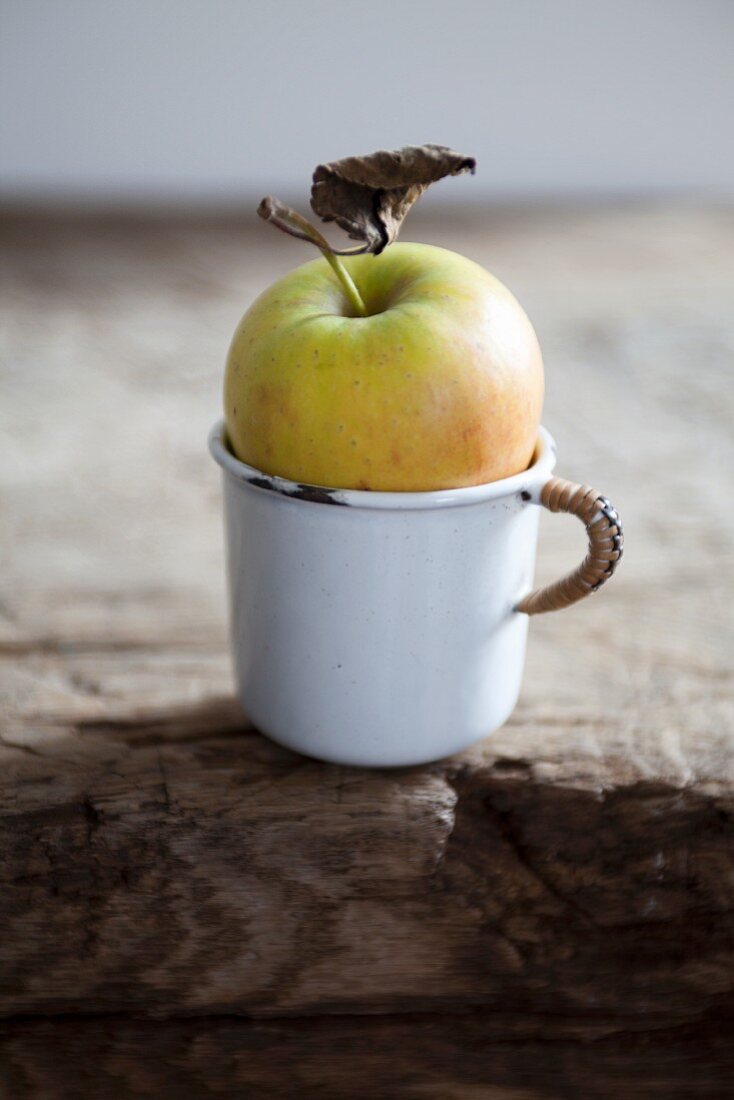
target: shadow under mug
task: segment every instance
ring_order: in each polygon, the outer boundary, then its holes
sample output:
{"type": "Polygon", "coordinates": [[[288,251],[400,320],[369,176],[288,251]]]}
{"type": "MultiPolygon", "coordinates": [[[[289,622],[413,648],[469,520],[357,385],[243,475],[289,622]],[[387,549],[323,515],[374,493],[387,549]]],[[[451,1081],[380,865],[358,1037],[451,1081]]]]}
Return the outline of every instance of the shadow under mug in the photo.
{"type": "Polygon", "coordinates": [[[612,573],[622,554],[623,535],[619,517],[609,501],[594,490],[554,477],[555,444],[542,427],[532,465],[520,474],[484,485],[431,492],[379,492],[318,488],[266,475],[232,456],[222,421],[209,434],[209,449],[223,472],[232,647],[239,694],[244,708],[259,730],[280,744],[312,757],[340,764],[384,767],[422,764],[456,753],[498,729],[510,716],[520,691],[529,615],[565,607],[597,590],[612,573]],[[577,515],[586,525],[590,548],[582,565],[558,582],[531,593],[540,506],[577,515]]]}

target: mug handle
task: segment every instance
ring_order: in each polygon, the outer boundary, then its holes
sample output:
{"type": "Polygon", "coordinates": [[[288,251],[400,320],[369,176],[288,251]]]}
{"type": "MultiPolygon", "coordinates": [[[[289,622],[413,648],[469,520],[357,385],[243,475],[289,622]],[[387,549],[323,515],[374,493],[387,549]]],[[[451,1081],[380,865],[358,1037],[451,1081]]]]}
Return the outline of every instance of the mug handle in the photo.
{"type": "Polygon", "coordinates": [[[562,579],[532,592],[517,605],[516,610],[531,615],[562,609],[597,591],[613,574],[623,554],[623,529],[618,513],[609,500],[590,487],[573,483],[557,477],[551,477],[543,486],[536,502],[553,512],[565,512],[577,516],[585,525],[589,540],[589,550],[582,564],[562,579]]]}

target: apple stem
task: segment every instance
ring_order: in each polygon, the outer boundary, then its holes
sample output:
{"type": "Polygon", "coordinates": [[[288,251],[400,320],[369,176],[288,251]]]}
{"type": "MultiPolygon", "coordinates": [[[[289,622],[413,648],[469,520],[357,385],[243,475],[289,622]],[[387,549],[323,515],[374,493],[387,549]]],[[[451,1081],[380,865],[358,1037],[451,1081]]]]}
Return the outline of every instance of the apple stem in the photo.
{"type": "Polygon", "coordinates": [[[340,281],[343,289],[357,315],[363,317],[367,317],[368,313],[364,302],[352,278],[342,262],[331,250],[321,249],[323,254],[340,281]]]}
{"type": "MultiPolygon", "coordinates": [[[[368,311],[356,285],[338,256],[320,232],[305,218],[272,196],[268,196],[261,201],[257,211],[260,216],[291,236],[310,242],[319,248],[339,280],[345,294],[357,316],[368,317],[368,311]]],[[[352,251],[351,254],[363,253],[365,249],[359,248],[352,251]]]]}

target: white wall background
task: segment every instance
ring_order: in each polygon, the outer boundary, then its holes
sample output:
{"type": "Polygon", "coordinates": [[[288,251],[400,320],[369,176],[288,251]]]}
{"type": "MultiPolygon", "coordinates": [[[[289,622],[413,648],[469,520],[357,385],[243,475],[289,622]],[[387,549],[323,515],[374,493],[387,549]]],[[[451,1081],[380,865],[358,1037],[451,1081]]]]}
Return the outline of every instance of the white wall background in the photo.
{"type": "Polygon", "coordinates": [[[452,145],[480,160],[477,179],[439,187],[445,196],[460,186],[462,199],[513,195],[628,194],[687,191],[734,195],[734,4],[729,0],[375,0],[64,0],[0,0],[0,195],[100,199],[228,200],[268,191],[305,198],[315,163],[351,153],[431,140],[452,145]]]}

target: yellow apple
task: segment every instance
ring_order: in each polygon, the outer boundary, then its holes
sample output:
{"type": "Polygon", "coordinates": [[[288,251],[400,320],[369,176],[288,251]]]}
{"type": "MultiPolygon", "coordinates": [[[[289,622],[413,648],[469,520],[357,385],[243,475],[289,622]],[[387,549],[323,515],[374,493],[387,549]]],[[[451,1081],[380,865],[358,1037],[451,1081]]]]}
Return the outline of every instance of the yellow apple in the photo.
{"type": "Polygon", "coordinates": [[[269,287],[246,312],[235,334],[228,354],[224,395],[227,434],[236,457],[265,473],[319,486],[390,491],[438,490],[486,483],[518,473],[529,466],[536,442],[543,397],[543,366],[538,342],[527,316],[511,293],[485,269],[457,253],[424,244],[396,243],[378,255],[347,256],[343,261],[365,304],[368,316],[357,316],[335,274],[323,257],[302,265],[269,287]]]}

